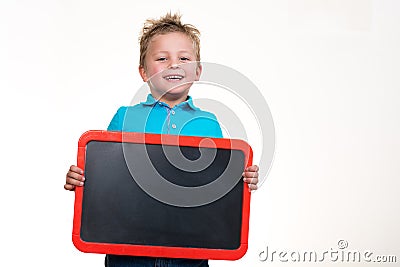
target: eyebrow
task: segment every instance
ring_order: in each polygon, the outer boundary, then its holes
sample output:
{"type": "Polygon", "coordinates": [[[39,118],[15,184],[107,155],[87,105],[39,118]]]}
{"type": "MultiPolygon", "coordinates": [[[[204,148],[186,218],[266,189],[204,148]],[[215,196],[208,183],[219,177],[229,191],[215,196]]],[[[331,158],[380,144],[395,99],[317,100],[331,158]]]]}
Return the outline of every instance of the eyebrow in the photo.
{"type": "MultiPolygon", "coordinates": [[[[157,51],[152,54],[153,55],[160,53],[170,53],[170,51],[160,50],[162,51],[157,51]]],[[[179,53],[193,53],[189,50],[178,50],[180,51],[176,51],[179,53]]]]}

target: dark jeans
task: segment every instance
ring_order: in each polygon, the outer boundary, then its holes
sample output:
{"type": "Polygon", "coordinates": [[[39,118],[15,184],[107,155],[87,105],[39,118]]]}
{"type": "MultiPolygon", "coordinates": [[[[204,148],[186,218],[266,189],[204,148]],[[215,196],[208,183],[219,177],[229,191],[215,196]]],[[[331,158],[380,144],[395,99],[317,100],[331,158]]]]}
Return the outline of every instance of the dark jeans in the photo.
{"type": "Polygon", "coordinates": [[[130,256],[106,255],[105,262],[105,267],[208,267],[208,260],[183,259],[167,258],[160,258],[144,257],[130,256]]]}

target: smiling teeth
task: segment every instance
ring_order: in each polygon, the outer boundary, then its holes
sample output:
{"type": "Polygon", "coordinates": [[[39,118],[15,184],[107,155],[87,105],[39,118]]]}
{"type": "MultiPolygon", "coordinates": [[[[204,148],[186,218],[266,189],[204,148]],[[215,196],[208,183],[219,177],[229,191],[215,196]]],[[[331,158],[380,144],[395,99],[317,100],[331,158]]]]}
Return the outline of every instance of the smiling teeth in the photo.
{"type": "Polygon", "coordinates": [[[170,80],[178,80],[183,79],[183,76],[175,75],[171,75],[173,76],[166,76],[165,79],[170,80]]]}

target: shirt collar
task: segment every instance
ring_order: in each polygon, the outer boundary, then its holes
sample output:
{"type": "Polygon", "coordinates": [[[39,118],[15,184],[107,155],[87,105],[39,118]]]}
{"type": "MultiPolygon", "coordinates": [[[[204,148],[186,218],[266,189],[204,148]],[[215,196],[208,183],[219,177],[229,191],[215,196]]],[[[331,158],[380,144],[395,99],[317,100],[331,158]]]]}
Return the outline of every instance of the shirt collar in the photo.
{"type": "MultiPolygon", "coordinates": [[[[193,102],[193,100],[191,96],[188,96],[187,100],[183,102],[178,104],[177,107],[180,107],[187,106],[194,110],[200,110],[200,108],[196,107],[193,102]]],[[[141,104],[149,106],[154,105],[159,102],[164,103],[160,101],[158,101],[150,94],[148,94],[146,101],[142,102],[141,103],[141,104]]]]}

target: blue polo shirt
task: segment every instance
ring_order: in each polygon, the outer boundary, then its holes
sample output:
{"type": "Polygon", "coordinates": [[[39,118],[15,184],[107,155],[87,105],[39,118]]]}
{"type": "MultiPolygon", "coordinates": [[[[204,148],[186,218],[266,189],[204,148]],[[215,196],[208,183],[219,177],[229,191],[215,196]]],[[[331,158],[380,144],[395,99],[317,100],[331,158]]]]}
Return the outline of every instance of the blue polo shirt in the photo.
{"type": "Polygon", "coordinates": [[[222,138],[222,132],[219,124],[214,114],[202,110],[194,105],[190,95],[187,100],[171,108],[163,102],[157,101],[150,93],[145,101],[133,106],[126,106],[120,107],[110,123],[107,130],[112,131],[141,132],[149,133],[194,136],[198,136],[222,138]]]}
{"type": "MultiPolygon", "coordinates": [[[[112,131],[141,132],[149,133],[165,134],[222,138],[222,132],[219,124],[214,114],[202,110],[194,105],[190,95],[187,100],[171,108],[165,103],[155,100],[151,94],[149,94],[146,101],[133,106],[126,106],[120,107],[110,123],[107,130],[112,131]]],[[[107,255],[105,262],[106,266],[171,266],[183,266],[187,267],[192,266],[208,266],[208,260],[180,259],[158,258],[129,256],[107,255]]]]}

